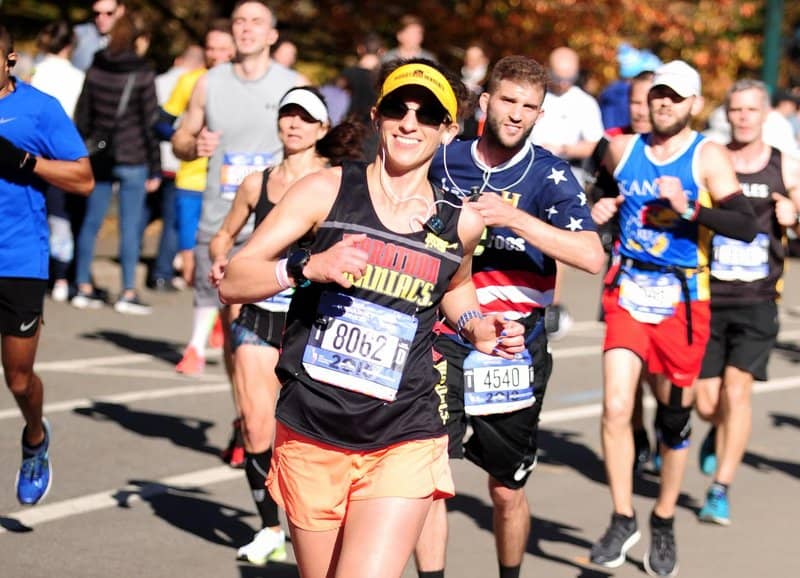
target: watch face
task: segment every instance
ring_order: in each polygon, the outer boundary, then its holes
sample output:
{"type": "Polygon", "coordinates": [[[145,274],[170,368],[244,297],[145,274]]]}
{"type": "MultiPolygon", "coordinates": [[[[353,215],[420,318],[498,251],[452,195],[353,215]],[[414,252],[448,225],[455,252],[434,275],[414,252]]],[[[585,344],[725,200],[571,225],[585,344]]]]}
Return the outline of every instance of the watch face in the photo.
{"type": "Polygon", "coordinates": [[[310,282],[303,276],[303,268],[310,258],[310,252],[305,249],[300,249],[291,252],[287,259],[287,274],[294,280],[297,287],[306,287],[310,282]]]}

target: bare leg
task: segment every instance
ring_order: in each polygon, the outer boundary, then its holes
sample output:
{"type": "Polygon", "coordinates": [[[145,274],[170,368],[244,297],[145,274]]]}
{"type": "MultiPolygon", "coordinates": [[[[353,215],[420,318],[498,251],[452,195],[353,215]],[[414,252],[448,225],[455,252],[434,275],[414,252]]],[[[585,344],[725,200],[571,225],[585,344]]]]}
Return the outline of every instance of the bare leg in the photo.
{"type": "Polygon", "coordinates": [[[749,440],[752,427],[752,409],[751,396],[753,381],[753,376],[747,372],[728,366],[725,371],[724,383],[721,402],[723,427],[717,432],[722,441],[721,450],[718,454],[718,465],[715,480],[725,484],[731,484],[737,468],[743,458],[749,440]]]}
{"type": "Polygon", "coordinates": [[[523,489],[509,489],[490,476],[489,483],[489,489],[493,504],[493,524],[498,560],[502,566],[513,567],[521,565],[530,532],[530,511],[528,502],[523,489]]]}
{"type": "Polygon", "coordinates": [[[234,380],[243,422],[243,435],[246,450],[250,453],[263,453],[271,447],[275,429],[275,407],[280,386],[275,371],[278,355],[278,350],[270,346],[242,345],[237,348],[234,358],[234,380]]]}
{"type": "Polygon", "coordinates": [[[43,386],[39,376],[32,370],[38,345],[41,328],[41,323],[35,335],[31,337],[19,337],[8,335],[2,335],[2,361],[5,379],[7,386],[13,395],[26,423],[25,436],[25,442],[29,445],[33,446],[42,442],[45,436],[42,421],[43,399],[43,386]]]}
{"type": "Polygon", "coordinates": [[[445,568],[448,530],[446,503],[444,499],[438,499],[433,501],[414,551],[415,560],[418,571],[437,571],[445,568]]]}
{"type": "Polygon", "coordinates": [[[290,523],[289,526],[292,539],[292,545],[299,572],[302,578],[331,578],[335,577],[335,571],[341,545],[341,535],[342,529],[338,529],[326,531],[312,531],[300,529],[290,523]]]}
{"type": "Polygon", "coordinates": [[[633,517],[632,494],[633,488],[632,469],[634,457],[634,447],[631,423],[635,392],[642,369],[642,361],[632,352],[622,348],[606,351],[603,358],[604,374],[604,393],[603,412],[601,429],[605,466],[615,513],[633,517]]]}
{"type": "Polygon", "coordinates": [[[421,532],[432,502],[432,498],[414,499],[391,497],[362,500],[355,500],[350,502],[343,532],[343,539],[334,578],[399,578],[412,554],[421,532]]]}

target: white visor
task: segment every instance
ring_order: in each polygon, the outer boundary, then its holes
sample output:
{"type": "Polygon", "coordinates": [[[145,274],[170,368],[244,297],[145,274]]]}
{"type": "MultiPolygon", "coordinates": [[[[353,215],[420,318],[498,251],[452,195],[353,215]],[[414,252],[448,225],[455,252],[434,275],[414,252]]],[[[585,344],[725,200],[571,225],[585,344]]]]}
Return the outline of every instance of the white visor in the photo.
{"type": "Polygon", "coordinates": [[[279,104],[279,110],[289,105],[296,105],[302,108],[313,118],[322,123],[328,122],[329,117],[327,108],[322,100],[310,90],[301,88],[289,90],[281,100],[279,104]]]}

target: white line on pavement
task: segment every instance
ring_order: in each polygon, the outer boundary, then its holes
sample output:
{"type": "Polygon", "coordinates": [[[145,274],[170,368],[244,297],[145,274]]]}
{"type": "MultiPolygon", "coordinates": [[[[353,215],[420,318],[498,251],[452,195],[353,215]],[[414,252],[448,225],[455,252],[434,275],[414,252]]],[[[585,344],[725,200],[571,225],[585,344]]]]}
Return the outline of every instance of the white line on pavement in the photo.
{"type": "MultiPolygon", "coordinates": [[[[83,496],[8,514],[7,517],[26,527],[31,527],[39,524],[120,505],[120,498],[114,496],[127,495],[126,504],[166,492],[171,488],[192,487],[202,487],[242,477],[242,472],[225,466],[211,468],[165,478],[143,487],[126,487],[83,496]]],[[[601,404],[591,404],[542,412],[541,423],[545,425],[599,416],[601,412],[601,404]]],[[[753,389],[754,394],[782,391],[800,387],[800,376],[776,379],[756,384],[753,389]]],[[[647,398],[644,403],[649,406],[653,405],[652,398],[647,398]]],[[[0,526],[0,535],[9,531],[0,526]]],[[[209,386],[197,386],[206,390],[209,386]]],[[[227,387],[226,383],[216,387],[227,387]]]]}
{"type": "MultiPolygon", "coordinates": [[[[51,414],[59,412],[71,411],[78,408],[90,406],[95,402],[118,403],[127,403],[145,400],[161,399],[171,397],[177,397],[191,395],[210,394],[230,391],[230,385],[226,383],[193,385],[188,386],[151,390],[127,392],[114,395],[100,396],[93,398],[81,398],[52,403],[44,405],[44,414],[51,414]]],[[[0,410],[0,420],[19,417],[19,409],[12,409],[0,410]]]]}

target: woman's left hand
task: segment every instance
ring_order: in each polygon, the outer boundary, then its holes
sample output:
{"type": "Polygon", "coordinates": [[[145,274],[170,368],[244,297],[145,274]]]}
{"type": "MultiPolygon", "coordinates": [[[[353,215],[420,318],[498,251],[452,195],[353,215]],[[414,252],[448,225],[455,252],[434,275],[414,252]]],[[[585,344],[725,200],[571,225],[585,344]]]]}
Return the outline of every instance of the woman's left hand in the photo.
{"type": "Polygon", "coordinates": [[[145,184],[145,190],[148,194],[156,192],[159,188],[161,184],[161,177],[154,177],[146,179],[145,184]]]}
{"type": "Polygon", "coordinates": [[[506,320],[500,315],[487,315],[483,318],[473,320],[469,325],[467,335],[475,348],[485,354],[495,355],[508,359],[513,359],[516,354],[521,353],[524,349],[524,326],[518,322],[506,320]]]}

